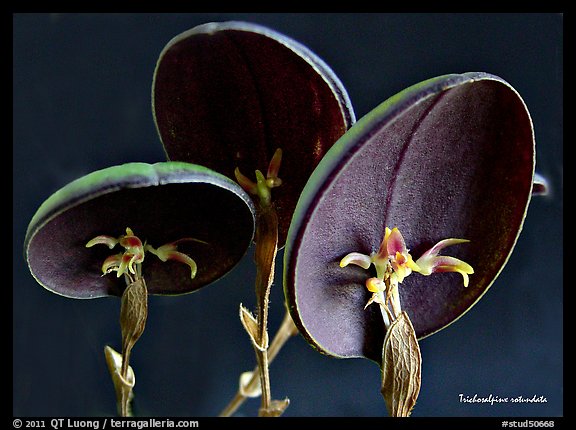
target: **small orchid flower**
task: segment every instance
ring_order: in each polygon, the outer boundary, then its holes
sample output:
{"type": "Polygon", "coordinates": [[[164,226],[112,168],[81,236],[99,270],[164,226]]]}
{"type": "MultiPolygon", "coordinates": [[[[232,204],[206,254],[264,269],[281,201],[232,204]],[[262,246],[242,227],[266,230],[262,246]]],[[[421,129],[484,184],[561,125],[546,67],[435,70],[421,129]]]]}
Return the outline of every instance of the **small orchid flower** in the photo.
{"type": "Polygon", "coordinates": [[[390,302],[394,314],[398,315],[401,309],[397,291],[399,283],[403,282],[404,278],[414,271],[420,271],[419,266],[414,261],[407,248],[403,237],[397,227],[391,229],[386,227],[385,234],[378,251],[370,256],[355,252],[349,254],[340,261],[340,267],[344,267],[351,263],[367,269],[374,263],[377,276],[366,281],[366,287],[373,294],[365,307],[373,303],[379,303],[386,312],[382,315],[388,326],[393,317],[386,303],[390,302]]]}
{"type": "Polygon", "coordinates": [[[88,248],[98,244],[103,244],[112,249],[118,244],[125,248],[125,252],[111,256],[106,258],[102,266],[103,276],[116,270],[118,278],[128,272],[134,275],[136,274],[136,269],[133,265],[142,263],[144,259],[144,248],[140,239],[136,236],[130,228],[126,228],[126,234],[116,238],[111,236],[103,235],[98,236],[89,241],[85,246],[88,248]]]}
{"type": "Polygon", "coordinates": [[[267,205],[270,203],[271,195],[270,190],[281,185],[282,181],[278,176],[282,158],[282,151],[279,147],[275,152],[269,164],[266,177],[263,174],[259,169],[255,171],[257,181],[254,182],[240,172],[239,168],[235,169],[234,173],[238,183],[244,190],[250,194],[259,196],[261,202],[267,205]]]}
{"type": "Polygon", "coordinates": [[[350,264],[355,264],[367,270],[372,263],[376,268],[378,278],[382,278],[390,265],[394,272],[395,280],[400,283],[413,271],[419,271],[419,265],[414,262],[412,257],[406,247],[405,242],[400,232],[396,227],[392,229],[386,227],[384,238],[377,253],[372,253],[370,256],[355,252],[346,255],[340,262],[340,267],[344,267],[350,264]]]}
{"type": "Polygon", "coordinates": [[[185,238],[163,245],[156,249],[147,244],[143,244],[141,240],[136,236],[130,228],[126,228],[126,234],[116,238],[105,235],[101,235],[94,238],[87,243],[85,247],[91,247],[97,244],[103,244],[113,249],[117,243],[124,247],[125,252],[113,255],[106,258],[103,263],[102,268],[103,275],[109,274],[113,271],[117,271],[117,278],[126,273],[130,278],[130,274],[134,275],[138,274],[139,266],[144,260],[145,252],[148,251],[157,256],[161,261],[174,260],[186,264],[190,267],[192,280],[196,276],[197,270],[197,266],[194,260],[186,254],[177,251],[178,244],[184,241],[196,241],[206,244],[206,242],[197,239],[189,238],[185,238]]]}
{"type": "Polygon", "coordinates": [[[373,294],[364,308],[373,303],[378,303],[382,307],[385,324],[389,326],[394,317],[399,315],[401,311],[400,301],[398,291],[398,285],[413,272],[417,272],[423,275],[429,275],[433,273],[448,272],[457,272],[463,275],[464,281],[464,287],[468,286],[469,280],[468,275],[474,273],[473,268],[468,264],[456,258],[447,256],[439,256],[438,253],[445,247],[470,241],[463,239],[446,239],[439,242],[426,252],[415,262],[408,249],[402,235],[397,227],[391,229],[386,227],[384,237],[378,251],[369,255],[354,252],[347,255],[340,261],[340,268],[352,264],[357,265],[367,270],[373,263],[376,269],[376,276],[366,280],[366,288],[373,294]],[[390,302],[391,309],[387,306],[390,302]]]}
{"type": "Polygon", "coordinates": [[[377,256],[378,261],[388,259],[394,271],[398,283],[401,283],[405,277],[409,275],[413,271],[419,271],[419,267],[413,260],[407,248],[403,237],[397,227],[394,227],[391,231],[387,226],[385,230],[385,235],[377,256]]]}

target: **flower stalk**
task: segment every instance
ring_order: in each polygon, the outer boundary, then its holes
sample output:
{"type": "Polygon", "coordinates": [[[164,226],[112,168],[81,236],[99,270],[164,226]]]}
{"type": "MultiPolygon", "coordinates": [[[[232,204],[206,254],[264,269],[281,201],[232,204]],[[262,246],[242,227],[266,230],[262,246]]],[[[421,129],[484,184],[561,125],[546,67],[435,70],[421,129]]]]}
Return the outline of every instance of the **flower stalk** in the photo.
{"type": "MultiPolygon", "coordinates": [[[[250,337],[255,351],[261,390],[261,405],[259,411],[259,416],[280,416],[288,405],[288,399],[280,400],[272,400],[270,384],[269,369],[270,363],[267,324],[268,326],[269,298],[270,292],[274,277],[275,262],[278,245],[278,218],[276,209],[272,203],[271,189],[280,186],[282,182],[278,175],[281,162],[282,151],[277,148],[270,162],[265,177],[260,170],[255,170],[256,182],[254,182],[242,174],[238,168],[235,169],[235,177],[244,190],[258,198],[255,243],[255,253],[256,275],[255,287],[256,299],[256,318],[247,309],[240,305],[240,317],[243,325],[250,337]]],[[[225,409],[222,413],[229,413],[225,409]]]]}
{"type": "Polygon", "coordinates": [[[104,276],[115,271],[118,278],[123,275],[126,285],[121,298],[120,316],[119,320],[122,338],[122,354],[117,353],[110,347],[105,347],[105,357],[116,391],[117,406],[120,416],[125,417],[131,416],[131,408],[130,403],[133,397],[133,389],[135,382],[134,371],[129,364],[132,349],[144,331],[148,314],[148,292],[145,280],[142,274],[142,266],[146,251],[154,254],[162,261],[174,260],[190,266],[191,278],[195,277],[197,270],[195,261],[187,255],[177,251],[177,245],[184,241],[197,241],[196,239],[184,238],[164,245],[156,249],[140,240],[130,228],[126,228],[126,234],[116,238],[104,235],[98,236],[89,241],[85,246],[89,248],[96,245],[106,245],[111,250],[117,245],[124,247],[124,252],[113,255],[105,259],[101,269],[104,276]]]}

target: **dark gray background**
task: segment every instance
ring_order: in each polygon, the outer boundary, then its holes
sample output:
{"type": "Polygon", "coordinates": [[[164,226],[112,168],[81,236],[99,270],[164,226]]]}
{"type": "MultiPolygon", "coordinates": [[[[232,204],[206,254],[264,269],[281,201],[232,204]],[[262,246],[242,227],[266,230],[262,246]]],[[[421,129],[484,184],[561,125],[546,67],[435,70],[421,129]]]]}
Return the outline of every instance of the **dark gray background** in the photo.
{"type": "MultiPolygon", "coordinates": [[[[13,415],[18,416],[115,415],[114,392],[102,354],[105,343],[120,349],[117,299],[71,300],[52,294],[35,283],[21,255],[26,226],[41,202],[64,184],[96,169],[132,161],[156,162],[165,159],[151,116],[150,97],[152,75],[159,52],[174,35],[208,21],[243,20],[264,24],[305,44],[329,64],[347,87],[358,118],[395,93],[419,81],[446,73],[486,71],[503,77],[519,91],[532,114],[537,144],[537,170],[548,176],[553,191],[550,196],[533,199],[519,242],[505,269],[483,299],[457,323],[421,342],[423,361],[422,391],[412,416],[563,416],[563,145],[562,141],[563,21],[562,14],[210,14],[17,14],[13,16],[13,415]],[[544,397],[547,403],[494,405],[461,403],[458,396],[544,397]]],[[[151,297],[147,329],[133,351],[132,364],[136,373],[136,414],[150,416],[216,416],[236,391],[239,374],[255,365],[252,347],[238,320],[238,303],[254,307],[252,250],[240,265],[223,280],[194,294],[176,298],[151,297]]],[[[300,337],[290,340],[271,368],[273,396],[292,399],[285,416],[387,416],[379,390],[380,374],[377,365],[363,359],[339,360],[318,354],[300,337]]],[[[282,316],[281,253],[272,295],[270,331],[275,333],[282,316]]],[[[249,400],[238,415],[255,416],[260,400],[249,400]]]]}

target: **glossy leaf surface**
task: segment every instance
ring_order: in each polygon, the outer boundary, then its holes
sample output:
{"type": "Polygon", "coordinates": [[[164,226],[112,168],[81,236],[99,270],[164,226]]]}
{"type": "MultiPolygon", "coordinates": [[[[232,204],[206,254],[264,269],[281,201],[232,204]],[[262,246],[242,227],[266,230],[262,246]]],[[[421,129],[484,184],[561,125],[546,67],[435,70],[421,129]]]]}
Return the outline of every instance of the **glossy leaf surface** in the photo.
{"type": "Polygon", "coordinates": [[[412,255],[416,258],[440,240],[448,238],[466,238],[471,242],[452,247],[449,254],[470,263],[475,270],[466,289],[462,284],[462,277],[456,273],[437,273],[430,276],[410,275],[399,287],[402,307],[409,315],[419,338],[430,335],[455,321],[482,297],[506,263],[520,232],[531,195],[535,160],[532,122],[526,107],[517,92],[501,78],[483,72],[438,77],[413,86],[392,97],[356,123],[331,149],[312,175],[298,203],[286,246],[284,269],[285,292],[292,316],[300,330],[310,343],[322,352],[339,357],[366,357],[380,363],[385,330],[378,306],[364,307],[370,295],[364,281],[375,274],[356,266],[339,267],[339,261],[350,252],[369,254],[378,250],[387,226],[399,228],[412,255]]]}
{"type": "Polygon", "coordinates": [[[189,266],[173,261],[162,262],[154,255],[146,253],[142,268],[150,294],[181,294],[193,291],[218,279],[234,267],[250,246],[254,232],[255,209],[249,196],[236,184],[224,176],[203,167],[181,162],[165,162],[155,164],[131,163],[99,170],[70,183],[55,193],[42,204],[29,224],[25,241],[25,256],[31,272],[38,282],[50,291],[73,298],[93,298],[111,295],[120,296],[126,285],[124,279],[113,274],[102,276],[101,267],[104,260],[119,250],[111,250],[106,246],[84,247],[88,241],[99,235],[121,236],[128,226],[144,241],[156,247],[188,236],[206,242],[188,241],[178,246],[178,250],[191,256],[198,265],[197,276],[191,280],[189,266]]]}
{"type": "Polygon", "coordinates": [[[351,126],[355,119],[346,91],[331,69],[318,57],[304,46],[285,36],[262,26],[241,22],[206,23],[178,35],[168,43],[160,55],[154,75],[152,94],[152,108],[157,129],[169,159],[201,164],[232,178],[236,167],[245,175],[253,180],[255,169],[265,171],[276,149],[281,148],[283,152],[282,163],[279,174],[283,184],[273,191],[273,200],[279,215],[279,245],[283,246],[293,211],[299,196],[311,172],[331,145],[351,126]]]}

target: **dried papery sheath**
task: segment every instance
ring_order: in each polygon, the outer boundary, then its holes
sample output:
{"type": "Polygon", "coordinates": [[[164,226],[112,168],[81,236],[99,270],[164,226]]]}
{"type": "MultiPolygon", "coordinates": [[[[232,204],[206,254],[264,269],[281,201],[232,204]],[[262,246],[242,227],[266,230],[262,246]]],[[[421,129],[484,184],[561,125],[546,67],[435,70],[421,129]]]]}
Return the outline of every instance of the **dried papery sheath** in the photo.
{"type": "Polygon", "coordinates": [[[242,396],[251,398],[255,398],[261,396],[262,392],[260,383],[254,385],[252,389],[250,389],[250,384],[255,375],[253,371],[248,371],[242,373],[239,379],[239,392],[242,396]]]}
{"type": "Polygon", "coordinates": [[[266,409],[260,408],[259,413],[259,417],[278,417],[282,415],[291,402],[286,398],[282,400],[271,400],[270,407],[266,409]]]}
{"type": "Polygon", "coordinates": [[[125,374],[128,363],[131,350],[144,331],[148,312],[147,299],[148,294],[144,279],[140,279],[128,285],[121,299],[120,321],[123,349],[122,353],[124,358],[122,369],[122,374],[125,374]]]}
{"type": "Polygon", "coordinates": [[[132,416],[131,409],[131,401],[134,395],[132,390],[135,384],[135,375],[131,366],[128,366],[125,379],[122,375],[121,370],[124,361],[122,355],[109,346],[105,346],[105,358],[113,383],[116,394],[117,405],[119,415],[132,416]]]}
{"type": "Polygon", "coordinates": [[[406,312],[402,312],[388,329],[384,342],[382,358],[382,383],[381,392],[384,397],[389,414],[394,417],[408,417],[413,409],[419,394],[421,383],[421,369],[422,361],[419,346],[413,326],[406,312]]]}
{"type": "Polygon", "coordinates": [[[252,314],[249,310],[242,305],[240,305],[240,319],[244,328],[248,334],[253,345],[257,349],[261,351],[265,351],[268,347],[268,339],[267,332],[261,333],[257,320],[252,314]]]}

